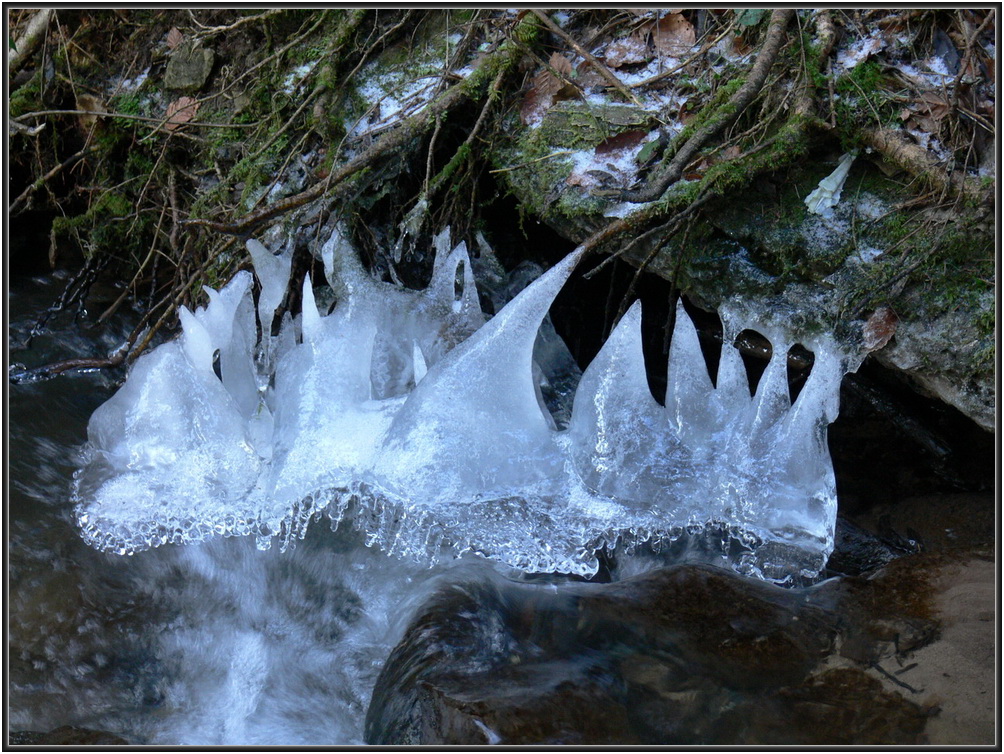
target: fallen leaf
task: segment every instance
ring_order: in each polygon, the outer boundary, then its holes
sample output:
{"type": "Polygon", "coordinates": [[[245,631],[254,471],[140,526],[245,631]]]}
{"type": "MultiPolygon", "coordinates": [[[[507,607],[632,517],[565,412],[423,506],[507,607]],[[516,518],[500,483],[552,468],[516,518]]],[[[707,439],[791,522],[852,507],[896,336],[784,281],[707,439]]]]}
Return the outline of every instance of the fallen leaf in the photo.
{"type": "Polygon", "coordinates": [[[570,76],[573,71],[572,62],[557,52],[551,54],[548,64],[557,72],[566,76],[570,76]]]}
{"type": "MultiPolygon", "coordinates": [[[[555,101],[575,95],[575,89],[560,78],[556,77],[549,69],[544,69],[535,76],[521,103],[520,110],[521,119],[525,126],[539,122],[546,111],[555,101]]],[[[558,53],[553,53],[548,63],[554,70],[566,76],[570,76],[573,70],[571,62],[558,53]]]]}
{"type": "Polygon", "coordinates": [[[167,45],[169,49],[174,50],[181,44],[184,38],[182,33],[175,27],[172,27],[167,36],[167,45]]]}
{"type": "Polygon", "coordinates": [[[679,12],[662,17],[654,26],[652,33],[653,41],[657,50],[667,56],[677,56],[690,50],[696,42],[696,34],[693,25],[689,22],[679,12]]]}
{"type": "Polygon", "coordinates": [[[731,39],[732,54],[739,56],[745,56],[751,54],[753,51],[753,47],[749,44],[740,36],[736,36],[731,39]]]}
{"type": "Polygon", "coordinates": [[[656,139],[645,144],[636,156],[636,163],[641,166],[647,165],[652,159],[660,145],[659,139],[656,139]]]}
{"type": "Polygon", "coordinates": [[[606,139],[596,146],[594,154],[598,157],[605,156],[632,148],[640,144],[643,138],[647,135],[647,131],[637,129],[622,132],[606,139]]]}
{"type": "Polygon", "coordinates": [[[742,151],[738,145],[732,145],[721,152],[721,160],[726,161],[735,159],[741,156],[742,151]]]}
{"type": "Polygon", "coordinates": [[[869,317],[862,330],[864,350],[869,353],[883,348],[891,339],[896,331],[899,319],[892,307],[880,307],[869,317]]]}
{"type": "Polygon", "coordinates": [[[589,61],[584,61],[576,68],[576,82],[584,89],[588,89],[596,87],[607,86],[608,82],[589,61]]]}
{"type": "Polygon", "coordinates": [[[950,103],[941,95],[931,92],[925,92],[917,100],[916,105],[919,110],[926,113],[929,117],[939,121],[947,115],[950,111],[950,103]]]}
{"type": "MultiPolygon", "coordinates": [[[[81,94],[76,97],[76,109],[88,113],[100,113],[105,112],[105,106],[99,99],[91,95],[85,94],[81,94]]],[[[88,114],[83,114],[79,116],[79,122],[83,128],[88,128],[97,122],[97,116],[88,114]]]]}
{"type": "Polygon", "coordinates": [[[169,131],[175,131],[194,118],[198,110],[200,103],[193,98],[184,96],[168,104],[166,113],[167,117],[165,128],[169,131]]]}

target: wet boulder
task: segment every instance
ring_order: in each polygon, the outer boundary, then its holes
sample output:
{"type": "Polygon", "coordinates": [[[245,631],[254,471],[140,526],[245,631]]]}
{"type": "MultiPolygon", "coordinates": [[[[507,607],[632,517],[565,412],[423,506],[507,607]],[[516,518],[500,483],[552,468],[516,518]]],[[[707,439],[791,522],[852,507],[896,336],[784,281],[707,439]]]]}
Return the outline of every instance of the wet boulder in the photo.
{"type": "MultiPolygon", "coordinates": [[[[628,744],[731,745],[777,743],[821,744],[854,741],[918,742],[927,714],[918,704],[889,692],[846,658],[838,658],[847,666],[829,667],[827,659],[836,656],[846,630],[845,606],[856,616],[880,594],[863,578],[851,590],[835,580],[807,589],[784,589],[711,566],[687,564],[661,568],[615,583],[529,584],[487,576],[443,586],[421,608],[385,665],[374,690],[366,722],[366,742],[383,745],[555,744],[559,745],[628,744]],[[804,724],[791,725],[792,704],[807,708],[804,724]],[[823,725],[819,716],[833,705],[832,723],[823,725]]],[[[874,639],[864,628],[857,635],[862,647],[874,639]]]]}

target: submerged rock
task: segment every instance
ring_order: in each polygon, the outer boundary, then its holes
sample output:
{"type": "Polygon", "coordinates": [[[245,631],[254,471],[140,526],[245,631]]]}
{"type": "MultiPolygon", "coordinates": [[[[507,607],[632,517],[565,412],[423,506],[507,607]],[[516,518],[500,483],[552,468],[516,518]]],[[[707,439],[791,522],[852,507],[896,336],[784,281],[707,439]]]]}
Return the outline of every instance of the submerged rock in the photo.
{"type": "Polygon", "coordinates": [[[811,745],[864,743],[919,744],[930,711],[914,701],[884,688],[874,673],[840,655],[848,640],[870,650],[866,662],[886,657],[888,632],[903,632],[904,621],[930,626],[912,602],[889,597],[905,594],[902,569],[890,579],[831,581],[810,589],[787,590],[712,567],[694,564],[665,567],[614,584],[534,585],[489,577],[443,585],[422,608],[387,661],[376,685],[366,720],[366,741],[378,745],[564,744],[811,745]]]}

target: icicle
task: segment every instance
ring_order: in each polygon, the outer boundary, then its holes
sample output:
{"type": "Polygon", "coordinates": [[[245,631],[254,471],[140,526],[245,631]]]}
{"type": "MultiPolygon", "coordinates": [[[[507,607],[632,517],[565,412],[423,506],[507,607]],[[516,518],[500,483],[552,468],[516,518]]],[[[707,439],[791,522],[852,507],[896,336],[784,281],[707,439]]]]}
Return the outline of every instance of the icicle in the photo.
{"type": "Polygon", "coordinates": [[[314,294],[309,275],[304,277],[302,293],[302,317],[301,324],[304,342],[314,342],[321,336],[321,318],[317,308],[314,294]]]}
{"type": "Polygon", "coordinates": [[[423,354],[417,342],[413,340],[413,352],[412,350],[414,380],[416,385],[423,379],[427,372],[427,368],[423,354]]]}
{"type": "Polygon", "coordinates": [[[771,578],[816,573],[833,544],[836,496],[825,428],[836,416],[840,378],[848,367],[843,353],[825,336],[805,344],[815,353],[814,367],[793,407],[787,395],[786,358],[793,336],[756,308],[738,301],[722,309],[723,347],[713,388],[693,322],[679,304],[667,368],[666,407],[660,407],[649,391],[642,345],[640,304],[632,305],[580,380],[579,368],[546,320],[548,309],[583,252],[575,252],[531,283],[483,325],[470,255],[462,242],[451,250],[448,230],[436,236],[434,274],[426,291],[407,290],[371,279],[338,229],[321,248],[325,274],[339,301],[330,315],[319,312],[310,276],[303,280],[301,315],[285,312],[276,339],[268,327],[289,281],[289,252],[276,258],[255,242],[248,243],[262,287],[260,359],[254,360],[255,316],[248,274],[240,274],[193,313],[181,308],[182,336],[137,360],[124,386],[93,414],[88,430],[93,461],[76,476],[76,515],[87,542],[113,552],[129,553],[156,546],[257,532],[258,546],[292,548],[316,516],[327,515],[333,526],[350,514],[374,546],[435,560],[441,548],[475,552],[517,568],[589,574],[597,569],[596,549],[604,542],[669,542],[683,535],[705,536],[726,554],[734,544],[744,553],[735,567],[771,578]],[[744,328],[758,329],[770,340],[774,352],[753,398],[734,338],[744,328]],[[757,548],[772,547],[769,564],[757,548]],[[220,378],[212,368],[219,351],[220,378]]]}
{"type": "Polygon", "coordinates": [[[264,332],[270,332],[275,311],[281,303],[287,288],[291,269],[292,249],[288,248],[279,255],[274,255],[257,240],[249,239],[245,244],[251,256],[254,268],[262,287],[258,305],[259,321],[264,332]]]}
{"type": "Polygon", "coordinates": [[[586,485],[597,492],[624,501],[649,504],[660,495],[662,485],[658,477],[658,469],[664,462],[664,456],[671,452],[663,410],[651,395],[646,376],[641,336],[641,305],[637,301],[625,314],[583,376],[574,401],[569,436],[576,468],[586,485]]]}
{"type": "Polygon", "coordinates": [[[692,446],[710,441],[709,436],[716,428],[712,395],[712,385],[695,326],[686,312],[681,300],[677,305],[674,329],[670,348],[665,409],[671,427],[678,437],[684,438],[692,446]]]}
{"type": "Polygon", "coordinates": [[[375,463],[374,475],[379,484],[403,495],[420,495],[434,502],[469,500],[474,489],[484,494],[498,494],[554,476],[560,466],[550,431],[537,403],[531,368],[533,345],[537,330],[553,300],[581,255],[574,252],[527,288],[475,334],[432,367],[397,414],[375,463]]]}

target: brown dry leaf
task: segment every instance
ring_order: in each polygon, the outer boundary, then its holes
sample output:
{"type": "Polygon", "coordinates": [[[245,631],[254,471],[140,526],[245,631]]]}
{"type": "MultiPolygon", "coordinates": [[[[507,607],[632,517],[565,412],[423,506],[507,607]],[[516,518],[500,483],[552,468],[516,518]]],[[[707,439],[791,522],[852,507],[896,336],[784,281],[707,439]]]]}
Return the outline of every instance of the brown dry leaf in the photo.
{"type": "Polygon", "coordinates": [[[594,154],[598,157],[606,156],[635,147],[644,139],[648,132],[644,130],[637,129],[622,132],[606,139],[596,146],[594,154]]]}
{"type": "Polygon", "coordinates": [[[582,61],[576,70],[577,75],[576,80],[579,85],[585,90],[597,87],[609,85],[607,81],[596,69],[589,61],[582,61]]]}
{"type": "Polygon", "coordinates": [[[934,120],[939,121],[947,115],[951,110],[949,102],[942,96],[933,92],[924,92],[918,99],[915,106],[919,111],[923,112],[934,120]]]}
{"type": "Polygon", "coordinates": [[[199,107],[199,102],[193,98],[184,96],[170,103],[167,107],[167,121],[164,127],[169,131],[174,131],[178,129],[188,122],[194,119],[199,107]]]}
{"type": "Polygon", "coordinates": [[[899,320],[898,316],[891,307],[880,307],[869,317],[862,330],[864,348],[866,352],[872,352],[883,348],[895,334],[899,320]]]}
{"type": "MultiPolygon", "coordinates": [[[[575,95],[575,89],[556,76],[548,69],[544,69],[535,76],[529,89],[525,95],[520,107],[521,120],[526,125],[530,125],[539,121],[555,101],[575,95]]],[[[570,76],[572,72],[572,62],[555,52],[548,62],[552,69],[566,76],[570,76]]]]}
{"type": "Polygon", "coordinates": [[[685,53],[691,49],[696,42],[696,34],[693,25],[685,19],[681,13],[672,13],[665,16],[655,23],[652,34],[655,47],[660,53],[670,56],[677,56],[685,53]]]}
{"type": "MultiPolygon", "coordinates": [[[[95,97],[87,94],[81,94],[76,97],[76,109],[88,113],[100,113],[105,112],[105,107],[102,101],[95,97]]],[[[79,123],[85,129],[90,127],[98,121],[96,115],[84,114],[79,116],[79,123]]]]}
{"type": "Polygon", "coordinates": [[[732,145],[723,150],[720,154],[720,160],[723,161],[733,160],[741,156],[742,151],[738,145],[732,145]]]}
{"type": "Polygon", "coordinates": [[[182,33],[176,27],[172,27],[167,36],[167,45],[169,49],[174,50],[181,44],[184,38],[182,33]]]}
{"type": "Polygon", "coordinates": [[[566,58],[557,52],[551,54],[551,56],[548,62],[553,69],[562,75],[569,76],[572,74],[573,69],[571,61],[566,58]]]}
{"type": "Polygon", "coordinates": [[[741,36],[736,36],[732,38],[732,49],[734,54],[740,56],[744,56],[749,54],[753,51],[753,47],[746,42],[741,36]]]}
{"type": "Polygon", "coordinates": [[[608,46],[604,55],[604,62],[612,68],[618,68],[623,66],[646,62],[652,58],[652,54],[649,48],[647,39],[651,28],[651,24],[646,24],[630,35],[614,41],[608,46]]]}

